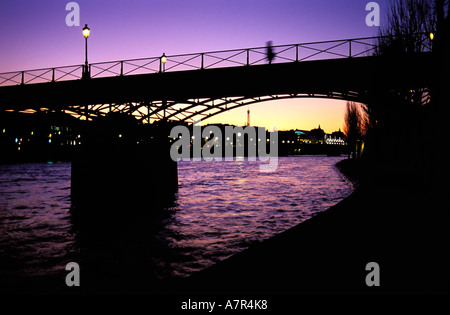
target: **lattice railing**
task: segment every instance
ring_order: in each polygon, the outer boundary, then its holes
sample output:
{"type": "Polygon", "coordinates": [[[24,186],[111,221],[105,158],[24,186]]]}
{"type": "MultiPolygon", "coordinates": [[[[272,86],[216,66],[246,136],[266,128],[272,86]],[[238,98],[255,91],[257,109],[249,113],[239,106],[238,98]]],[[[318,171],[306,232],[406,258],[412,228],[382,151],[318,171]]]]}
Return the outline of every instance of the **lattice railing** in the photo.
{"type": "MultiPolygon", "coordinates": [[[[219,68],[260,65],[268,63],[268,47],[249,48],[165,56],[146,58],[94,63],[89,64],[89,77],[94,78],[157,73],[162,72],[196,70],[219,68]]],[[[346,58],[353,58],[372,55],[377,51],[377,45],[380,41],[380,37],[361,38],[316,42],[286,45],[270,46],[275,58],[270,63],[279,63],[300,62],[316,60],[346,58]]],[[[80,79],[84,78],[83,74],[84,66],[80,65],[0,73],[0,86],[49,82],[54,82],[80,79]]]]}

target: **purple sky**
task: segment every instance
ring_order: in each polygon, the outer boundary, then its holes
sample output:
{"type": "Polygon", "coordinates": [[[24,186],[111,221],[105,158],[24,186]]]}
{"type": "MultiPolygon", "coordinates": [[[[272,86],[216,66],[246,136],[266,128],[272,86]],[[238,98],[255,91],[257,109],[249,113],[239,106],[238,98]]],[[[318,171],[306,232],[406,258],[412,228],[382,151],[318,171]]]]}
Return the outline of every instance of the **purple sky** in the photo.
{"type": "MultiPolygon", "coordinates": [[[[128,0],[124,1],[84,0],[75,1],[80,5],[80,27],[65,25],[66,10],[65,5],[71,1],[53,0],[1,0],[0,5],[0,18],[2,24],[0,72],[72,64],[81,64],[84,60],[84,42],[80,29],[87,23],[91,29],[91,35],[89,39],[89,61],[94,62],[154,56],[160,55],[163,51],[167,54],[173,54],[260,46],[264,46],[266,41],[272,40],[274,45],[369,36],[376,34],[376,29],[365,26],[365,5],[370,1],[364,0],[310,1],[292,0],[186,0],[144,1],[128,0]]],[[[384,3],[379,1],[382,11],[384,3]]]]}
{"type": "MultiPolygon", "coordinates": [[[[275,45],[370,36],[375,36],[378,28],[365,26],[365,18],[368,12],[364,9],[369,0],[338,0],[334,1],[316,0],[171,0],[148,1],[82,0],[75,1],[80,5],[80,26],[67,26],[65,22],[67,0],[1,0],[0,5],[0,19],[2,23],[2,34],[0,38],[0,72],[77,64],[84,63],[84,40],[80,29],[87,23],[92,30],[89,39],[89,62],[95,62],[157,56],[164,52],[168,55],[196,52],[263,46],[270,40],[275,45]]],[[[382,18],[386,8],[385,1],[379,1],[382,18]]],[[[245,121],[245,113],[241,120],[245,121]]]]}

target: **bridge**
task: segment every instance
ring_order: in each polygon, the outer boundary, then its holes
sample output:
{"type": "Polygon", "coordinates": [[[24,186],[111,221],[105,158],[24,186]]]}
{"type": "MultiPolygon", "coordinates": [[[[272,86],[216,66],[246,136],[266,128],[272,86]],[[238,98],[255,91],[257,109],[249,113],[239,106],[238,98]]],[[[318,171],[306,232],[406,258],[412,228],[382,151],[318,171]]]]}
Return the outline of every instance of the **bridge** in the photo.
{"type": "MultiPolygon", "coordinates": [[[[370,97],[370,90],[387,89],[402,89],[420,91],[427,98],[434,66],[431,49],[424,44],[424,52],[397,56],[377,55],[379,38],[370,37],[319,42],[272,46],[275,57],[270,63],[267,57],[268,47],[260,47],[177,55],[164,55],[155,57],[40,69],[0,73],[0,116],[6,112],[32,113],[43,112],[64,112],[82,120],[90,120],[116,112],[133,116],[147,126],[156,121],[190,122],[200,119],[204,120],[226,111],[243,106],[271,100],[304,97],[317,97],[359,101],[363,102],[370,97]]],[[[162,195],[176,191],[178,186],[177,163],[170,159],[167,135],[169,124],[161,124],[153,135],[151,145],[142,144],[131,136],[125,141],[117,132],[120,124],[111,117],[99,124],[86,124],[82,144],[76,151],[72,160],[71,195],[72,204],[82,208],[94,205],[94,209],[110,209],[104,205],[128,207],[130,200],[139,204],[163,200],[162,195]],[[148,179],[142,186],[143,178],[148,179]]]]}
{"type": "Polygon", "coordinates": [[[78,65],[0,73],[0,112],[11,111],[30,113],[41,111],[63,111],[81,119],[91,119],[112,112],[126,113],[147,124],[162,119],[187,122],[207,118],[238,107],[271,100],[304,97],[316,97],[360,101],[364,102],[368,89],[382,84],[387,87],[426,90],[432,73],[431,64],[431,49],[424,44],[424,53],[396,57],[376,56],[378,36],[350,39],[272,46],[276,58],[270,64],[267,60],[267,47],[260,47],[165,56],[94,63],[89,64],[90,78],[83,77],[84,65],[78,65]]]}

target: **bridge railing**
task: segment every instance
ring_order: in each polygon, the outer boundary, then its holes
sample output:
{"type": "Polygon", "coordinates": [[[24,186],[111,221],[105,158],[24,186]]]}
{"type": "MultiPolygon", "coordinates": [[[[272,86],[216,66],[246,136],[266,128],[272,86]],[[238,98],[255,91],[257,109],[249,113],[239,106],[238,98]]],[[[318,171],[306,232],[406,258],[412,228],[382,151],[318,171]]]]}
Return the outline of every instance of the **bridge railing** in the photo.
{"type": "MultiPolygon", "coordinates": [[[[176,71],[196,70],[268,64],[268,46],[207,52],[166,56],[165,62],[163,62],[162,56],[145,58],[93,63],[89,64],[90,78],[110,77],[176,71]]],[[[271,46],[274,57],[271,63],[279,63],[300,62],[316,60],[346,58],[354,58],[373,55],[377,50],[380,37],[367,37],[361,38],[315,42],[295,44],[271,46]]],[[[83,65],[73,65],[60,67],[0,73],[0,86],[64,81],[83,78],[83,65]]]]}
{"type": "Polygon", "coordinates": [[[66,66],[51,68],[35,69],[31,70],[0,73],[0,86],[12,85],[19,84],[27,84],[40,83],[61,81],[72,80],[81,78],[82,74],[83,65],[75,65],[71,66],[66,66]]]}

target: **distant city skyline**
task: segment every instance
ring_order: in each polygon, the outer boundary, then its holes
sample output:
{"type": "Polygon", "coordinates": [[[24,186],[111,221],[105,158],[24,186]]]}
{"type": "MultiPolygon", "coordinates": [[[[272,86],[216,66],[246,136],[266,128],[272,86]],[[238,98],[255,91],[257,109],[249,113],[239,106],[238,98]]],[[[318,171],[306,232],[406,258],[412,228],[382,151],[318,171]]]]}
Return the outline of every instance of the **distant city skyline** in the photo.
{"type": "Polygon", "coordinates": [[[327,133],[331,133],[340,129],[343,130],[346,101],[329,99],[307,98],[308,99],[294,98],[293,99],[270,101],[258,103],[247,107],[241,107],[215,116],[209,119],[202,121],[202,124],[224,123],[243,126],[246,122],[247,116],[247,109],[251,110],[251,125],[269,128],[276,127],[280,130],[288,130],[297,129],[310,130],[316,128],[320,125],[323,130],[327,133]]]}
{"type": "MultiPolygon", "coordinates": [[[[262,46],[269,40],[275,45],[372,36],[376,35],[377,27],[368,27],[365,23],[367,0],[334,1],[250,0],[223,0],[117,1],[82,0],[76,1],[80,8],[80,26],[67,26],[65,20],[67,15],[66,6],[70,1],[49,0],[45,1],[6,0],[0,3],[0,18],[3,22],[4,28],[0,42],[2,49],[0,61],[0,72],[79,64],[84,63],[84,40],[81,29],[87,23],[91,30],[88,49],[89,62],[96,62],[156,56],[166,53],[167,55],[262,46]]],[[[276,126],[281,130],[295,129],[298,125],[311,129],[320,124],[327,133],[342,129],[345,106],[345,101],[321,99],[289,99],[252,105],[252,124],[269,127],[276,126]]],[[[246,122],[247,106],[215,116],[206,123],[220,122],[241,125],[246,122]]],[[[384,22],[386,1],[379,1],[382,24],[384,22]]]]}

